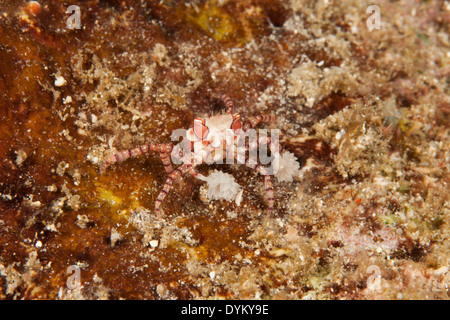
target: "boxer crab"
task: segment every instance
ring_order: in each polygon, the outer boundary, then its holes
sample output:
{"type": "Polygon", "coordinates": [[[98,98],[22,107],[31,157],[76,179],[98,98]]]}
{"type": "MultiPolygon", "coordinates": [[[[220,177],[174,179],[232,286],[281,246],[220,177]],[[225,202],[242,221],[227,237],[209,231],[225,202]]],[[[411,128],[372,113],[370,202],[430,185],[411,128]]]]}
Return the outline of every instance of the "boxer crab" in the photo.
{"type": "Polygon", "coordinates": [[[102,173],[112,164],[153,151],[158,152],[168,176],[163,187],[155,201],[155,212],[161,217],[161,205],[176,180],[184,174],[189,173],[195,177],[206,182],[210,185],[222,190],[215,198],[229,198],[238,192],[239,185],[226,175],[218,170],[206,177],[196,171],[195,167],[200,164],[222,160],[230,157],[229,146],[234,152],[234,147],[242,149],[243,153],[231,153],[231,157],[236,158],[241,163],[255,170],[264,177],[264,183],[268,215],[274,210],[274,193],[271,178],[273,172],[279,181],[292,181],[293,176],[297,174],[299,169],[299,164],[293,154],[285,150],[275,141],[268,137],[261,137],[252,142],[243,145],[238,143],[249,131],[261,123],[277,121],[277,117],[269,115],[260,115],[250,118],[246,121],[242,121],[239,113],[234,113],[234,105],[231,99],[225,95],[221,95],[220,98],[226,106],[226,113],[205,118],[195,118],[193,126],[185,132],[185,139],[177,144],[145,144],[133,149],[124,150],[107,157],[101,168],[102,173]],[[276,169],[272,172],[248,155],[250,151],[262,146],[269,147],[271,151],[276,169]],[[171,160],[181,165],[174,169],[171,160]]]}

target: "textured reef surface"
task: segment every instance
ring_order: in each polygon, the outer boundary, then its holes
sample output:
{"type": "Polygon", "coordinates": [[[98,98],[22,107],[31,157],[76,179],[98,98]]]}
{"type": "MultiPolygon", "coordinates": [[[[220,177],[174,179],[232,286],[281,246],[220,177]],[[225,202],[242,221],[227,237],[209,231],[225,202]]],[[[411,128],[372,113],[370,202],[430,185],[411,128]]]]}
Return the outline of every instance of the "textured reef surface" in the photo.
{"type": "Polygon", "coordinates": [[[3,0],[0,9],[0,267],[0,299],[450,299],[450,205],[449,201],[450,47],[449,43],[450,7],[447,1],[430,1],[226,0],[159,1],[127,0],[20,1],[3,0]],[[296,156],[301,167],[293,182],[273,182],[276,199],[274,213],[267,219],[263,177],[244,165],[202,165],[197,168],[203,175],[219,170],[234,176],[243,191],[241,202],[208,199],[206,183],[186,174],[164,200],[162,220],[154,214],[154,202],[168,175],[157,153],[131,158],[100,173],[101,163],[115,152],[148,143],[170,143],[173,130],[190,126],[196,116],[206,117],[224,110],[216,94],[228,94],[241,116],[276,115],[279,122],[260,127],[280,129],[282,145],[296,156]],[[380,12],[376,21],[377,9],[366,11],[374,1],[380,12]]]}

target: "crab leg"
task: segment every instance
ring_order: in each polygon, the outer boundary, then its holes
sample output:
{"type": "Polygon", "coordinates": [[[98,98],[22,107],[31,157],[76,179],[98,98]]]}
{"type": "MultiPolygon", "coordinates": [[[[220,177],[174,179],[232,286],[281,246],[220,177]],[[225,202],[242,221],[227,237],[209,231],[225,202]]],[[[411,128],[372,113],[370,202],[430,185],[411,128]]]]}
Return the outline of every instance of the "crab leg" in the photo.
{"type": "MultiPolygon", "coordinates": [[[[133,149],[124,150],[118,153],[114,154],[107,158],[100,170],[102,174],[108,166],[117,162],[121,162],[131,157],[134,157],[153,151],[161,152],[160,153],[161,157],[164,157],[161,154],[165,154],[168,155],[173,149],[173,144],[146,144],[133,149]]],[[[166,164],[162,158],[163,163],[165,166],[167,173],[168,171],[166,164]]],[[[170,161],[167,155],[167,160],[170,161]]]]}
{"type": "Polygon", "coordinates": [[[265,123],[272,122],[276,122],[278,121],[278,117],[277,116],[269,115],[257,115],[259,116],[249,118],[244,124],[243,128],[245,131],[252,128],[256,127],[260,122],[265,123]]]}
{"type": "Polygon", "coordinates": [[[245,165],[257,171],[262,175],[264,176],[264,183],[266,199],[268,204],[268,211],[267,216],[268,218],[273,211],[274,207],[274,195],[273,188],[270,176],[265,168],[258,163],[253,160],[251,160],[247,157],[246,156],[245,165]]]}
{"type": "Polygon", "coordinates": [[[223,94],[222,96],[221,94],[219,98],[222,100],[226,107],[226,113],[228,114],[232,114],[234,109],[234,105],[233,102],[227,95],[223,94]]]}
{"type": "Polygon", "coordinates": [[[155,211],[160,219],[161,215],[160,207],[165,198],[172,187],[173,183],[183,174],[188,171],[188,166],[187,164],[183,164],[170,173],[167,178],[163,188],[160,192],[155,201],[155,211]]]}
{"type": "Polygon", "coordinates": [[[277,153],[281,154],[285,151],[282,145],[280,144],[277,145],[279,146],[274,146],[272,143],[272,139],[269,137],[261,137],[258,142],[258,147],[262,144],[266,144],[273,153],[277,153]]]}
{"type": "Polygon", "coordinates": [[[193,176],[197,178],[203,177],[203,175],[202,175],[196,171],[192,165],[193,164],[187,163],[189,164],[186,164],[188,172],[193,176]]]}
{"type": "Polygon", "coordinates": [[[169,156],[170,155],[166,152],[160,151],[159,154],[164,166],[166,172],[169,174],[173,171],[173,169],[169,156]]]}

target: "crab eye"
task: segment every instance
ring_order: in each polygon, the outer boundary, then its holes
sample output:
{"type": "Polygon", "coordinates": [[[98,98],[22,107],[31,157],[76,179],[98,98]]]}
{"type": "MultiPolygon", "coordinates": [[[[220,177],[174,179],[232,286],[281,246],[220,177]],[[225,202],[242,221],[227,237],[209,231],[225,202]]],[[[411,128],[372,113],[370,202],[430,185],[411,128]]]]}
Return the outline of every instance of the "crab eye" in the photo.
{"type": "Polygon", "coordinates": [[[240,115],[237,113],[233,115],[233,121],[231,125],[231,129],[236,132],[241,130],[242,126],[240,119],[240,115]]]}
{"type": "Polygon", "coordinates": [[[206,138],[209,132],[209,130],[205,123],[204,119],[197,118],[194,120],[194,124],[193,131],[194,133],[197,138],[202,140],[206,138]]]}

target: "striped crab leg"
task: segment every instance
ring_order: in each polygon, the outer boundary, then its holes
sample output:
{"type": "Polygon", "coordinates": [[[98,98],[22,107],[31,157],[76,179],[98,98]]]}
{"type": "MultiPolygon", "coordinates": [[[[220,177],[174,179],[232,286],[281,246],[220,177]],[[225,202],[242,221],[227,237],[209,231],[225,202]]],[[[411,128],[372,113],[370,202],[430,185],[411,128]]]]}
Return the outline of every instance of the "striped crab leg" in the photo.
{"type": "Polygon", "coordinates": [[[219,96],[219,99],[221,99],[225,105],[226,107],[226,113],[229,114],[233,114],[234,107],[234,103],[233,102],[227,95],[223,94],[219,96]]]}
{"type": "Polygon", "coordinates": [[[160,192],[155,201],[155,211],[157,214],[159,219],[161,216],[161,211],[160,207],[162,203],[172,187],[173,183],[179,178],[186,172],[189,170],[188,165],[189,164],[183,164],[170,173],[167,178],[162,190],[160,192]]]}
{"type": "Polygon", "coordinates": [[[276,145],[272,144],[272,139],[269,137],[261,137],[258,141],[258,146],[259,148],[261,144],[262,145],[266,144],[273,153],[277,153],[281,154],[286,151],[285,150],[281,144],[276,145]]]}
{"type": "Polygon", "coordinates": [[[173,144],[145,144],[133,149],[124,150],[118,153],[112,155],[108,157],[100,169],[101,173],[105,171],[107,167],[117,162],[121,162],[131,157],[134,157],[153,151],[159,152],[166,171],[169,173],[173,171],[170,161],[169,156],[168,156],[171,152],[173,148],[173,144]]]}
{"type": "Polygon", "coordinates": [[[166,173],[171,174],[169,173],[173,172],[173,168],[169,157],[169,153],[161,151],[159,153],[165,169],[166,173]]]}
{"type": "Polygon", "coordinates": [[[244,124],[243,127],[244,131],[251,129],[255,127],[260,123],[276,122],[278,121],[278,117],[273,115],[257,115],[259,116],[249,118],[244,124]]]}
{"type": "Polygon", "coordinates": [[[270,176],[266,169],[260,164],[246,157],[245,164],[247,166],[255,170],[259,173],[264,176],[264,183],[266,199],[268,205],[268,209],[267,216],[268,218],[270,216],[274,209],[274,194],[273,187],[270,176]]]}
{"type": "Polygon", "coordinates": [[[203,175],[202,175],[195,170],[193,165],[189,163],[187,163],[186,166],[188,172],[193,176],[197,178],[203,177],[203,175]]]}

